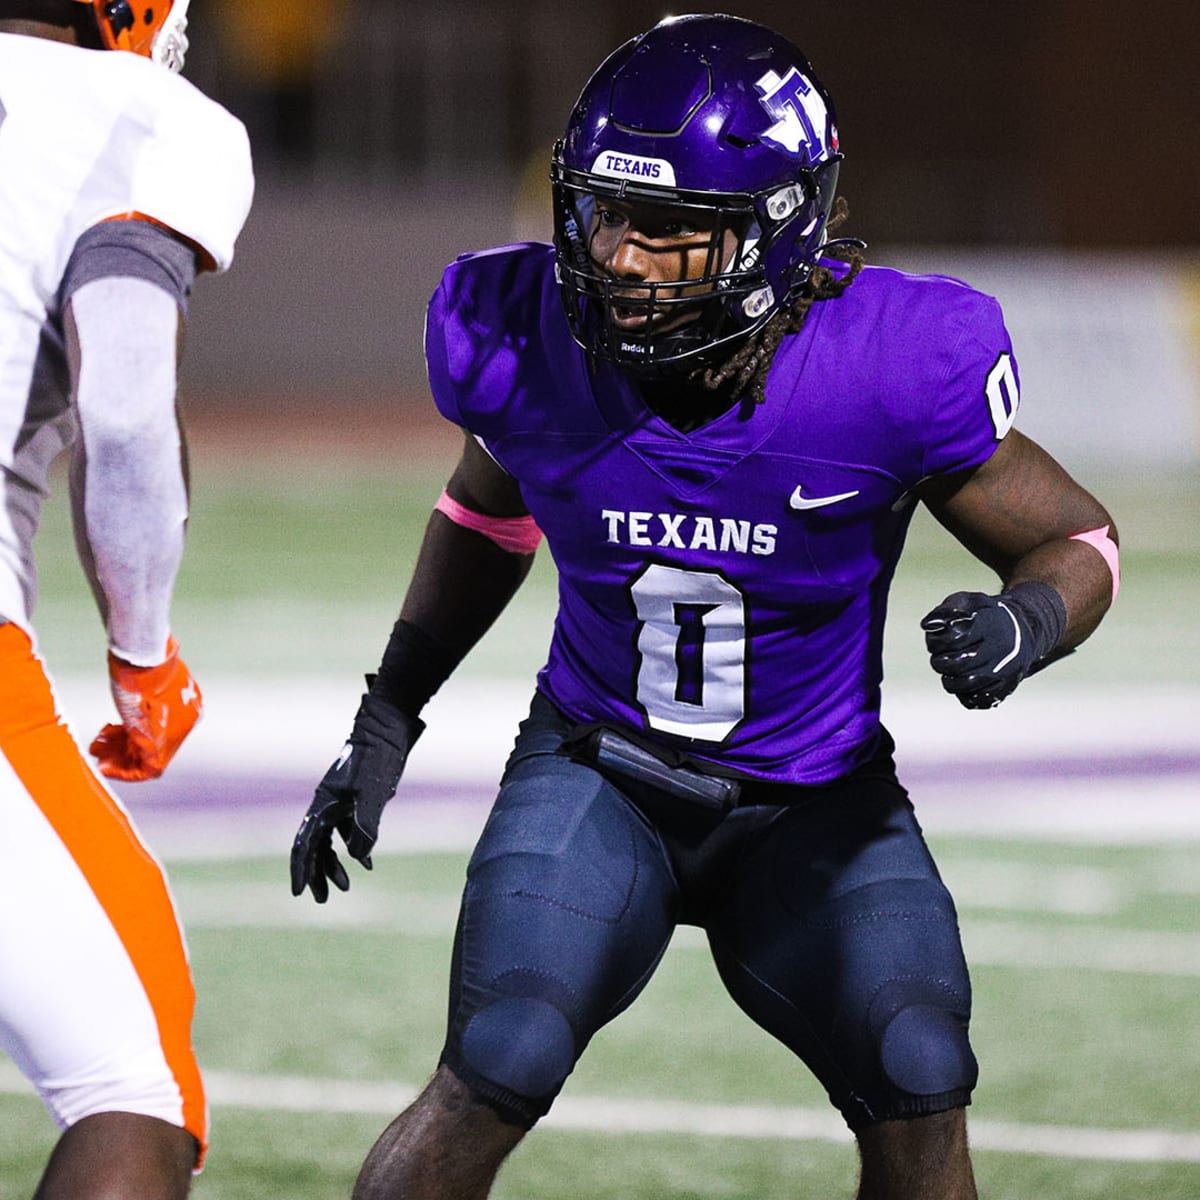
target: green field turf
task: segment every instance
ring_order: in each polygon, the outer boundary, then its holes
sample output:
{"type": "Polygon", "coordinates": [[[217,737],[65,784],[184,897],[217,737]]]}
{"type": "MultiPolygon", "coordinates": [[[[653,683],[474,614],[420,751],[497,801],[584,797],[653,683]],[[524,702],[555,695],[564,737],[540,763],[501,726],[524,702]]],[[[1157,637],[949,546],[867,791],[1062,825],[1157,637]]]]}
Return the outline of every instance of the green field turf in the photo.
{"type": "MultiPolygon", "coordinates": [[[[992,1200],[1194,1200],[1200,1193],[1200,942],[1196,843],[1094,846],[941,835],[933,846],[959,904],[976,989],[974,1039],[983,1074],[971,1115],[981,1132],[975,1159],[981,1194],[992,1200]],[[1140,1130],[1151,1136],[1137,1151],[1125,1136],[1140,1130]],[[1046,1140],[1035,1153],[1030,1128],[1046,1140]]],[[[358,1164],[405,1090],[419,1086],[433,1067],[442,1034],[445,981],[463,852],[379,857],[376,871],[323,910],[288,897],[283,857],[169,863],[189,937],[200,999],[194,1037],[213,1090],[214,1145],[194,1194],[201,1200],[307,1200],[348,1195],[358,1164]],[[367,905],[359,922],[337,917],[339,899],[367,905]]],[[[495,1192],[498,1200],[719,1198],[828,1200],[853,1194],[854,1152],[844,1137],[787,1137],[789,1114],[826,1112],[817,1086],[727,1001],[695,931],[683,930],[642,999],[596,1040],[564,1093],[564,1101],[612,1101],[651,1124],[683,1105],[677,1127],[651,1132],[546,1124],[513,1155],[495,1192]],[[726,1107],[733,1125],[755,1107],[770,1110],[755,1135],[694,1132],[687,1125],[726,1107]]],[[[174,625],[195,672],[243,672],[247,679],[355,673],[373,667],[395,614],[424,523],[449,461],[390,472],[378,462],[289,471],[276,461],[260,472],[196,458],[192,525],[174,625]]],[[[1153,481],[1084,479],[1109,502],[1123,530],[1125,585],[1118,607],[1086,650],[1055,669],[1122,702],[1122,685],[1194,684],[1200,648],[1200,487],[1188,477],[1153,481]]],[[[60,675],[102,672],[103,641],[72,554],[61,495],[48,509],[39,547],[43,592],[37,624],[51,668],[60,675]]],[[[922,517],[895,588],[888,677],[904,683],[926,673],[915,621],[950,589],[992,586],[989,576],[922,517]]],[[[549,632],[554,577],[544,551],[526,590],[463,670],[483,679],[535,670],[549,632]]],[[[0,1090],[0,1200],[28,1196],[54,1135],[48,1117],[6,1066],[0,1090]]]]}
{"type": "MultiPolygon", "coordinates": [[[[369,881],[357,875],[353,887],[369,894],[374,918],[350,928],[332,911],[283,897],[283,864],[275,859],[173,865],[172,874],[190,942],[200,999],[194,1037],[214,1086],[214,1149],[194,1194],[211,1199],[344,1196],[363,1153],[387,1120],[369,1088],[418,1086],[431,1069],[440,1044],[448,952],[464,854],[383,857],[369,881]],[[314,1081],[315,1099],[284,1085],[273,1110],[245,1090],[246,1079],[314,1081]],[[363,1112],[321,1112],[323,1089],[333,1104],[335,1082],[359,1087],[363,1112]]],[[[993,896],[976,884],[959,892],[965,938],[977,951],[974,1039],[984,1076],[971,1116],[982,1127],[1011,1122],[1062,1130],[1068,1148],[1077,1130],[1162,1131],[1195,1137],[1200,1091],[1200,1047],[1193,1035],[1200,985],[1200,940],[1190,919],[1196,893],[1187,894],[1190,849],[1151,846],[1096,849],[942,838],[934,846],[950,886],[991,873],[993,896]],[[1006,962],[998,925],[1019,942],[1059,944],[1066,960],[1093,935],[1119,929],[1174,948],[1159,972],[1006,962]],[[1086,915],[1018,910],[996,880],[1084,870],[1106,881],[1105,911],[1086,915]]],[[[596,1039],[564,1093],[564,1100],[605,1098],[629,1105],[686,1101],[686,1105],[823,1109],[820,1089],[727,1001],[697,932],[683,929],[643,997],[596,1039]]],[[[516,1152],[496,1196],[776,1197],[848,1195],[855,1165],[851,1146],[834,1140],[736,1136],[556,1129],[549,1123],[516,1152]]],[[[1200,1187],[1200,1147],[1188,1161],[1113,1162],[1108,1158],[981,1149],[976,1156],[982,1194],[1002,1200],[1049,1194],[1064,1200],[1134,1196],[1190,1200],[1200,1187]]],[[[36,1100],[0,1097],[0,1198],[18,1197],[53,1135],[36,1100]]]]}

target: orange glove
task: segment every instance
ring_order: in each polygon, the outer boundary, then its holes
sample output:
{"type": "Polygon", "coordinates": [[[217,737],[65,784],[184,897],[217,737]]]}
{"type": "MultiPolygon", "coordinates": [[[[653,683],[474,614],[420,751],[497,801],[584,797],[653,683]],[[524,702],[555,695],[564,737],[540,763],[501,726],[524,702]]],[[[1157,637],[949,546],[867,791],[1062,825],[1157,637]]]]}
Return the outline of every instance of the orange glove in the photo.
{"type": "Polygon", "coordinates": [[[136,667],[108,653],[108,662],[112,694],[122,723],[106,725],[91,743],[90,752],[97,760],[101,773],[107,777],[127,781],[140,781],[160,776],[201,715],[202,697],[198,686],[178,654],[178,643],[170,637],[165,662],[153,667],[136,667]]]}

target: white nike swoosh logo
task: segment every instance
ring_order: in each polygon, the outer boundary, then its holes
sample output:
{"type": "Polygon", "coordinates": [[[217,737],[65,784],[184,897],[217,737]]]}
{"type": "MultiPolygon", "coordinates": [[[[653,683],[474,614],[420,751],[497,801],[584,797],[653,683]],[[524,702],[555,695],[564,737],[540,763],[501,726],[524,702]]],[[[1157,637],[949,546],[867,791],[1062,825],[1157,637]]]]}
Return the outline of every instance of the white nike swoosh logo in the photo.
{"type": "Polygon", "coordinates": [[[823,507],[849,499],[860,494],[857,490],[834,495],[815,497],[807,497],[803,495],[802,486],[797,486],[791,495],[789,502],[791,508],[795,510],[805,510],[823,507]]]}

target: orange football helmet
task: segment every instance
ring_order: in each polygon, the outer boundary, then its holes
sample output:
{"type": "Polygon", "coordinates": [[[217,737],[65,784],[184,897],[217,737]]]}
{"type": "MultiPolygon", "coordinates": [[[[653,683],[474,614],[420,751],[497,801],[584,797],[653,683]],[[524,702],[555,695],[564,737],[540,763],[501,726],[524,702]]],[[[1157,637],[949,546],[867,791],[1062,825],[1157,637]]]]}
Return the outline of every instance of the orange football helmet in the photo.
{"type": "Polygon", "coordinates": [[[188,44],[186,33],[186,12],[190,0],[75,0],[88,5],[93,9],[101,38],[106,48],[125,51],[147,57],[173,71],[181,71],[188,44]]]}

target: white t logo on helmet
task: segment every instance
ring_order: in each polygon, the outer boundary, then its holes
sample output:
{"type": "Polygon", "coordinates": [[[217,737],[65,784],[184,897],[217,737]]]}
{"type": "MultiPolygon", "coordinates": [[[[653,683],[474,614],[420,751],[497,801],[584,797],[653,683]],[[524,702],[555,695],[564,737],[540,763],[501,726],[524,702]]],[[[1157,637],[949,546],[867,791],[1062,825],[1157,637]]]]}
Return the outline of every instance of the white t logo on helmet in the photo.
{"type": "Polygon", "coordinates": [[[793,155],[804,154],[813,164],[824,157],[829,120],[828,110],[819,91],[793,66],[783,78],[771,69],[755,82],[763,108],[776,120],[761,136],[793,155]]]}

